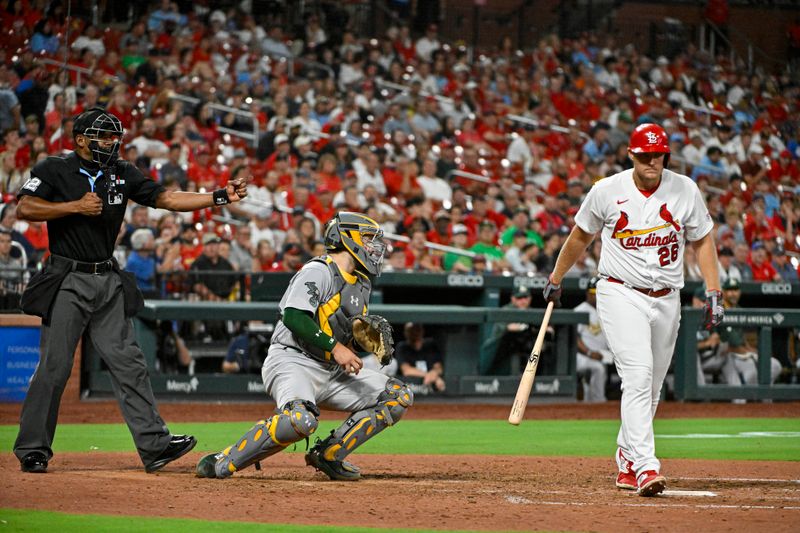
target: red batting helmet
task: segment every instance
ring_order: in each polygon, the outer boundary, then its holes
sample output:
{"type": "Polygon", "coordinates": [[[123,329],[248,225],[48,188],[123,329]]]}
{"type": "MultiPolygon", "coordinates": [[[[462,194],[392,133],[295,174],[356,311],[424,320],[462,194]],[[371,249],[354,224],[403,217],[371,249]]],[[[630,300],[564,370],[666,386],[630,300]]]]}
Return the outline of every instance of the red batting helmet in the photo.
{"type": "Polygon", "coordinates": [[[653,123],[644,123],[635,128],[630,137],[629,144],[629,148],[631,152],[636,154],[652,152],[670,154],[669,140],[666,131],[660,126],[653,123]]]}

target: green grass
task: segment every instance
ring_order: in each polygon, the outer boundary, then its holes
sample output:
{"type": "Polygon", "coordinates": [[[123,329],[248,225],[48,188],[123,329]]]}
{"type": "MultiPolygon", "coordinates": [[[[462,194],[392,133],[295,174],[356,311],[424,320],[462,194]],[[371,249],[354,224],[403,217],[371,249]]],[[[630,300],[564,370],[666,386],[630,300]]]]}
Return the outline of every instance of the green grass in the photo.
{"type": "MultiPolygon", "coordinates": [[[[211,533],[235,531],[239,533],[309,533],[316,532],[337,533],[354,533],[431,532],[435,530],[366,528],[362,527],[311,526],[278,524],[263,524],[248,522],[238,522],[206,521],[190,519],[136,517],[135,521],[126,516],[80,515],[43,511],[0,509],[0,532],[32,532],[51,531],[61,533],[84,533],[88,531],[113,531],[117,533],[137,532],[160,533],[172,533],[190,530],[194,533],[211,533]]],[[[457,533],[448,529],[448,533],[457,533]]]]}
{"type": "MultiPolygon", "coordinates": [[[[387,429],[387,433],[367,442],[358,452],[377,454],[476,454],[597,457],[613,455],[619,422],[614,420],[529,420],[516,427],[504,421],[480,420],[474,421],[452,420],[409,420],[387,429]]],[[[800,419],[780,418],[755,419],[726,418],[722,419],[675,419],[655,420],[657,452],[660,458],[729,459],[736,460],[779,460],[800,461],[800,419]],[[775,435],[765,435],[761,433],[779,433],[775,435]]],[[[58,428],[54,444],[54,452],[134,452],[132,440],[125,424],[61,424],[58,428]]],[[[174,433],[193,433],[199,441],[196,451],[215,451],[230,445],[247,431],[253,422],[177,423],[169,425],[174,433]]],[[[17,430],[17,426],[0,425],[0,449],[11,451],[17,430]]],[[[323,437],[335,426],[335,422],[322,422],[317,433],[323,437]]],[[[305,449],[304,443],[298,443],[297,452],[305,449]]]]}

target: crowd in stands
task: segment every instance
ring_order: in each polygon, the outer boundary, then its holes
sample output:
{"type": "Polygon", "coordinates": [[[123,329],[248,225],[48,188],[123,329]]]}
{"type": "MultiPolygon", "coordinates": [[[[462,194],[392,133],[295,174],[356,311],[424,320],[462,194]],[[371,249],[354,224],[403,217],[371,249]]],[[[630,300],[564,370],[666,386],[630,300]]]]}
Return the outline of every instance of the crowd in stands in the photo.
{"type": "MultiPolygon", "coordinates": [[[[63,2],[2,1],[0,28],[7,44],[0,49],[0,176],[0,229],[22,245],[30,268],[47,256],[46,225],[15,220],[14,198],[38,160],[72,150],[72,117],[98,104],[119,117],[126,130],[122,156],[169,189],[212,190],[236,176],[249,177],[249,200],[226,208],[183,214],[133,207],[120,234],[118,261],[136,273],[145,292],[193,292],[203,299],[235,298],[238,278],[206,284],[200,275],[169,283],[169,273],[194,270],[250,272],[292,271],[325,250],[320,238],[326,221],[338,210],[364,211],[394,237],[384,269],[528,274],[549,272],[587,190],[599,179],[630,167],[626,152],[628,135],[639,122],[660,122],[671,136],[671,168],[697,180],[714,218],[723,279],[797,282],[800,245],[799,87],[786,72],[747,74],[727,57],[710,57],[690,44],[676,57],[648,57],[635,47],[607,34],[589,33],[570,40],[548,34],[518,51],[507,37],[494,49],[476,50],[447,43],[433,23],[419,36],[407,26],[392,26],[383,35],[358,35],[339,20],[325,20],[324,13],[308,12],[300,31],[292,32],[265,15],[240,10],[212,10],[197,2],[185,13],[169,0],[138,5],[140,15],[124,28],[95,26],[80,17],[67,20],[63,2]],[[79,70],[59,68],[64,59],[79,70]],[[452,247],[450,251],[430,247],[430,243],[452,247]]],[[[586,277],[595,273],[600,246],[597,241],[569,274],[586,277]]],[[[691,247],[686,247],[686,279],[701,279],[691,247]]]]}

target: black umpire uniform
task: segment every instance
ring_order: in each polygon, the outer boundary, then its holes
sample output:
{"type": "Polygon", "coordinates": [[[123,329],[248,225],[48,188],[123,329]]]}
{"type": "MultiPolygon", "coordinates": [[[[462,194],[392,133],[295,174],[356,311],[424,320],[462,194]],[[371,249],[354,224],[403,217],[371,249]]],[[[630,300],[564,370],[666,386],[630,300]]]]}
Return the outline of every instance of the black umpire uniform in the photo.
{"type": "MultiPolygon", "coordinates": [[[[109,368],[116,397],[146,471],[155,471],[192,449],[197,442],[193,436],[171,435],[156,406],[143,353],[136,343],[132,318],[144,303],[133,276],[119,268],[112,255],[129,199],[143,205],[154,206],[163,187],[145,176],[131,163],[116,159],[116,154],[104,165],[95,160],[96,141],[92,146],[93,160],[87,160],[74,152],[62,157],[49,157],[36,165],[17,197],[32,196],[51,202],[74,202],[93,192],[103,201],[100,215],[70,214],[48,221],[50,258],[44,268],[32,278],[22,300],[23,311],[42,317],[40,360],[22,407],[19,432],[13,449],[25,472],[45,472],[50,459],[61,397],[73,365],[73,355],[79,340],[84,339],[83,351],[90,357],[100,356],[109,368]]],[[[122,134],[118,119],[96,107],[79,115],[74,124],[74,135],[83,134],[89,129],[96,135],[98,121],[122,134]]]]}

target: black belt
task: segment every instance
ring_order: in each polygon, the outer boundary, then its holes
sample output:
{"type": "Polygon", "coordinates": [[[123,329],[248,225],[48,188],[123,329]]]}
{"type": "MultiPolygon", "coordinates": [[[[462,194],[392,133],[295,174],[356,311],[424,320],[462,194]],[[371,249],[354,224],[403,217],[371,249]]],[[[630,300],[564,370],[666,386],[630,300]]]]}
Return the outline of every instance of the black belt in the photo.
{"type": "Polygon", "coordinates": [[[671,293],[674,290],[671,288],[665,288],[657,290],[640,288],[631,286],[625,282],[609,276],[608,275],[605,279],[610,282],[624,285],[627,287],[637,291],[651,297],[657,298],[665,296],[671,293]]]}
{"type": "Polygon", "coordinates": [[[73,271],[90,274],[103,274],[112,271],[115,266],[113,259],[109,259],[101,262],[86,262],[75,260],[60,256],[55,255],[51,255],[50,260],[52,263],[57,264],[68,265],[70,271],[73,271]]]}

